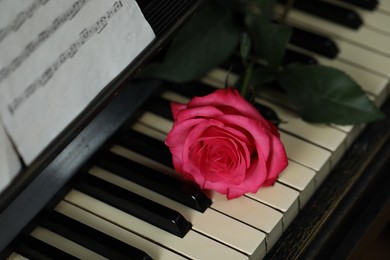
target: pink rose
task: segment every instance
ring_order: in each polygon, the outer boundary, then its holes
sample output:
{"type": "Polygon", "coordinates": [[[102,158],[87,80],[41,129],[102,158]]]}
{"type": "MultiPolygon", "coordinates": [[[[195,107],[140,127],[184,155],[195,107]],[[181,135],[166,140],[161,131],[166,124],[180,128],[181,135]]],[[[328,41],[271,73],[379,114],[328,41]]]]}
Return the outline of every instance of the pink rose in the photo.
{"type": "Polygon", "coordinates": [[[196,182],[203,189],[215,190],[222,194],[226,194],[228,199],[238,197],[248,192],[255,193],[263,185],[269,186],[275,182],[279,174],[288,164],[284,147],[280,140],[277,128],[271,123],[262,117],[259,112],[240,95],[237,90],[230,88],[218,90],[204,97],[195,97],[187,105],[172,102],[171,107],[174,119],[174,124],[165,142],[171,151],[175,170],[186,178],[196,182]]]}

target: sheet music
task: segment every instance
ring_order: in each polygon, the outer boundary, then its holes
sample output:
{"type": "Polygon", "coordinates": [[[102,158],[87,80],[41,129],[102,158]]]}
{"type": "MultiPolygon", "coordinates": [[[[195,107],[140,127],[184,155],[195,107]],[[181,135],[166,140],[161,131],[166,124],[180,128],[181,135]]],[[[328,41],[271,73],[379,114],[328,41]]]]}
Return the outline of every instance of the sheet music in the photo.
{"type": "Polygon", "coordinates": [[[155,37],[154,33],[134,0],[74,0],[70,1],[32,0],[17,1],[9,0],[0,0],[0,112],[5,126],[25,163],[29,165],[49,143],[87,106],[98,93],[133,60],[155,37]]]}
{"type": "Polygon", "coordinates": [[[5,131],[0,120],[0,195],[3,190],[14,178],[21,168],[21,163],[16,152],[13,147],[5,131]]]}

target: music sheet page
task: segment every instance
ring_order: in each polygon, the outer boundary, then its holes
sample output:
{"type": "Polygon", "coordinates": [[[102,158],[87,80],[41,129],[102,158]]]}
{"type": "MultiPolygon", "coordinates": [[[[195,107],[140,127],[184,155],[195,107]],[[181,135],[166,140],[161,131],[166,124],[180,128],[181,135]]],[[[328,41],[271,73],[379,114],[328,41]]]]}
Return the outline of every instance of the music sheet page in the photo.
{"type": "Polygon", "coordinates": [[[14,178],[21,168],[21,163],[16,152],[13,147],[5,131],[0,120],[0,195],[3,190],[14,178]]]}
{"type": "Polygon", "coordinates": [[[145,19],[135,0],[79,0],[65,1],[43,0],[0,0],[0,114],[5,128],[25,163],[30,164],[40,153],[92,100],[96,95],[136,57],[156,36],[145,19]]]}

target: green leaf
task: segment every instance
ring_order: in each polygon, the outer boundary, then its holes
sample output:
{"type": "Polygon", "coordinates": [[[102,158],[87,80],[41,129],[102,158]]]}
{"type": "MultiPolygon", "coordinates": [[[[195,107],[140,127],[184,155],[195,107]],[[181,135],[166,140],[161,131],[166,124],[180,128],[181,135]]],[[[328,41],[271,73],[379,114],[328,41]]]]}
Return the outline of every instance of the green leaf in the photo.
{"type": "Polygon", "coordinates": [[[291,28],[280,24],[276,24],[268,22],[262,22],[259,16],[253,15],[248,14],[246,21],[247,26],[252,39],[253,48],[256,55],[257,56],[266,60],[269,66],[277,70],[281,64],[282,60],[284,56],[286,47],[289,40],[291,36],[292,30],[291,28]]]}
{"type": "Polygon", "coordinates": [[[262,86],[275,80],[275,70],[274,70],[270,68],[261,66],[262,67],[256,67],[253,72],[252,81],[254,86],[258,89],[260,89],[262,86]]]}
{"type": "Polygon", "coordinates": [[[230,56],[236,48],[238,44],[240,36],[240,32],[237,26],[233,22],[232,15],[227,9],[217,8],[213,5],[208,5],[181,30],[174,39],[166,54],[164,61],[161,63],[154,63],[147,67],[140,76],[143,77],[155,77],[176,82],[183,82],[198,79],[204,75],[211,69],[220,64],[230,56]]]}
{"type": "Polygon", "coordinates": [[[383,119],[384,115],[367,97],[355,81],[343,72],[333,68],[322,66],[291,65],[278,73],[277,80],[282,87],[286,90],[287,94],[293,103],[297,108],[305,120],[315,122],[343,124],[353,124],[383,119]]]}

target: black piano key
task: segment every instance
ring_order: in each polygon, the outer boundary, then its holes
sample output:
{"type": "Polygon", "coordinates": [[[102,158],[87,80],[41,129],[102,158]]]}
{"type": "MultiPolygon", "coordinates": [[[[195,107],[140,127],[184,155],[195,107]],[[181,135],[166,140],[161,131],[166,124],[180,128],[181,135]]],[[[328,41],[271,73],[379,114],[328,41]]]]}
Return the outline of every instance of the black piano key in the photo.
{"type": "Polygon", "coordinates": [[[339,52],[339,49],[336,43],[330,38],[311,32],[298,28],[292,26],[293,30],[292,35],[290,41],[290,43],[297,46],[307,50],[312,51],[320,55],[330,58],[335,58],[339,52]]]}
{"type": "MultiPolygon", "coordinates": [[[[151,149],[138,150],[142,153],[140,154],[144,155],[146,157],[152,158],[156,158],[156,161],[168,167],[173,167],[172,158],[172,156],[170,152],[168,147],[161,141],[148,136],[142,133],[138,133],[139,135],[143,135],[142,139],[145,141],[145,146],[149,146],[154,148],[154,151],[151,149]],[[159,156],[153,157],[152,153],[156,153],[156,149],[158,152],[159,156]],[[170,158],[169,160],[163,159],[165,158],[170,158]]],[[[124,139],[119,138],[118,141],[119,144],[129,148],[130,150],[134,146],[120,142],[124,139]]],[[[163,174],[159,172],[158,172],[158,174],[163,174]]],[[[169,178],[173,178],[175,177],[171,177],[169,178]]],[[[129,134],[131,134],[130,131],[129,134]]]]}
{"type": "MultiPolygon", "coordinates": [[[[41,220],[40,225],[43,227],[88,249],[110,259],[137,259],[148,260],[152,259],[151,257],[141,250],[138,249],[121,241],[99,231],[77,221],[56,211],[47,211],[41,220]]],[[[60,258],[64,260],[68,258],[60,258]]]]}
{"type": "MultiPolygon", "coordinates": [[[[294,3],[294,7],[298,9],[311,14],[333,22],[346,27],[354,29],[358,29],[363,23],[363,21],[359,14],[353,10],[344,7],[321,1],[305,0],[296,0],[294,3]]],[[[280,2],[284,3],[288,2],[285,0],[279,0],[280,2]]]]}
{"type": "MultiPolygon", "coordinates": [[[[147,188],[198,211],[203,212],[211,205],[211,200],[203,193],[201,189],[193,184],[174,177],[159,172],[133,161],[111,152],[105,152],[98,158],[97,166],[107,170],[147,188]]],[[[155,151],[149,150],[144,151],[144,155],[149,156],[150,154],[166,147],[162,142],[159,146],[154,146],[155,151]]],[[[131,141],[124,136],[124,143],[120,142],[123,145],[131,148],[138,144],[132,144],[127,141],[131,141]]],[[[159,152],[164,156],[170,156],[169,150],[165,150],[164,152],[159,152]]]]}
{"type": "Polygon", "coordinates": [[[318,61],[313,57],[312,56],[297,52],[297,51],[287,49],[285,53],[285,56],[283,60],[283,65],[289,65],[287,64],[297,63],[307,65],[317,65],[318,63],[318,61]]]}
{"type": "Polygon", "coordinates": [[[98,178],[89,174],[82,174],[83,176],[75,182],[74,188],[82,192],[106,203],[132,215],[175,235],[183,238],[187,232],[191,229],[191,223],[186,220],[181,214],[169,208],[154,202],[143,197],[98,178]]]}
{"type": "Polygon", "coordinates": [[[148,136],[144,134],[134,130],[130,128],[125,128],[121,133],[115,140],[115,142],[124,147],[136,152],[171,168],[173,168],[172,156],[169,151],[169,148],[161,141],[148,136]]]}
{"type": "MultiPolygon", "coordinates": [[[[197,96],[204,96],[209,94],[216,90],[216,89],[210,86],[200,82],[188,82],[190,83],[180,84],[165,84],[165,88],[172,91],[176,92],[184,96],[191,98],[197,96]]],[[[234,61],[234,65],[232,62],[231,65],[232,65],[230,69],[225,68],[227,71],[236,72],[243,70],[244,68],[242,64],[237,62],[238,61],[234,61]]]]}
{"type": "Polygon", "coordinates": [[[34,260],[42,260],[63,259],[76,260],[78,258],[65,252],[34,237],[29,235],[22,238],[20,243],[15,250],[15,252],[29,259],[34,260]]]}
{"type": "MultiPolygon", "coordinates": [[[[377,8],[379,1],[377,0],[338,0],[340,1],[348,3],[356,6],[359,7],[369,10],[373,10],[377,8]]],[[[388,0],[383,0],[386,1],[388,0]]]]}
{"type": "Polygon", "coordinates": [[[168,147],[161,141],[141,133],[130,128],[123,130],[119,136],[115,140],[115,142],[124,147],[128,149],[143,155],[157,162],[159,162],[171,168],[173,168],[172,156],[170,152],[168,147]]]}
{"type": "Polygon", "coordinates": [[[147,108],[151,112],[162,117],[170,120],[173,121],[173,117],[170,106],[170,101],[166,99],[161,98],[157,98],[153,100],[147,108]]]}

